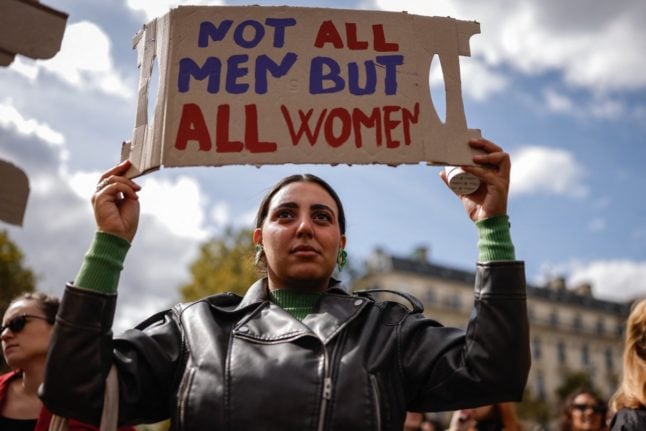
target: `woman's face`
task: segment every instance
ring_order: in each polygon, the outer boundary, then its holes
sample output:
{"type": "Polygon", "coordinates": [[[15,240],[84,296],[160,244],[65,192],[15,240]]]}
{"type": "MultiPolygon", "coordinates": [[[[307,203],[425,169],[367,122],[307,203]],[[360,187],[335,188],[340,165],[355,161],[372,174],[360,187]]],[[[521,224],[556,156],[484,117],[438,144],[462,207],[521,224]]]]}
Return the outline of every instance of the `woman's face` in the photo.
{"type": "MultiPolygon", "coordinates": [[[[0,335],[3,353],[6,361],[12,368],[25,369],[33,362],[45,361],[53,328],[51,324],[45,320],[41,319],[27,317],[23,328],[15,334],[10,328],[6,328],[0,335]]],[[[46,317],[36,301],[27,299],[23,299],[15,302],[9,307],[5,313],[2,323],[4,325],[21,315],[25,314],[35,316],[46,317]]]]}
{"type": "Polygon", "coordinates": [[[341,233],[338,221],[338,208],[333,198],[319,184],[308,182],[295,182],[287,185],[278,191],[270,201],[268,213],[261,227],[254,231],[254,243],[263,245],[267,266],[267,271],[271,289],[304,286],[319,290],[326,289],[335,266],[339,249],[345,246],[346,238],[341,233]]]}
{"type": "Polygon", "coordinates": [[[598,431],[602,429],[603,415],[599,408],[600,406],[596,398],[590,394],[586,393],[581,393],[574,398],[570,411],[571,413],[572,431],[598,431]]]}

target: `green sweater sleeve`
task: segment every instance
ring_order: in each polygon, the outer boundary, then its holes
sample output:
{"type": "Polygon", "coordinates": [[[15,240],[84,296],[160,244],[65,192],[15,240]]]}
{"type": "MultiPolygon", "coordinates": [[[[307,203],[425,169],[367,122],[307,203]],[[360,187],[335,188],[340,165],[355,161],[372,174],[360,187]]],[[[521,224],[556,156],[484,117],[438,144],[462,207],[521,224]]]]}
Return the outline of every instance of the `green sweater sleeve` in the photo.
{"type": "Polygon", "coordinates": [[[479,252],[478,262],[486,262],[508,260],[515,260],[515,250],[511,239],[509,219],[507,215],[501,215],[488,218],[475,223],[478,230],[479,236],[478,246],[479,252]]]}
{"type": "Polygon", "coordinates": [[[130,246],[129,242],[116,236],[102,232],[97,232],[91,245],[85,257],[81,267],[75,279],[74,284],[77,287],[96,291],[109,294],[115,294],[117,291],[118,282],[125,258],[130,246]]]}

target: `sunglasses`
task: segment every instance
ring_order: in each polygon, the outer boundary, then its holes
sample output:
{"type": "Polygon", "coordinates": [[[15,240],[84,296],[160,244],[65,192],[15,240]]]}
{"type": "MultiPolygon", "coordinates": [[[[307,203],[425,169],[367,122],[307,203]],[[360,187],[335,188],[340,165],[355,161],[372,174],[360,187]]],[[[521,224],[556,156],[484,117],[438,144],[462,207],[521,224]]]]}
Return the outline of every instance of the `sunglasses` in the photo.
{"type": "Polygon", "coordinates": [[[572,407],[574,409],[583,412],[589,409],[598,414],[603,413],[606,409],[602,406],[597,405],[581,404],[573,404],[572,407]]]}
{"type": "Polygon", "coordinates": [[[27,314],[22,314],[12,319],[4,325],[0,326],[0,335],[4,333],[5,329],[11,329],[12,333],[16,334],[22,331],[27,323],[28,319],[37,319],[44,320],[51,324],[55,323],[52,320],[42,316],[31,315],[27,314]]]}

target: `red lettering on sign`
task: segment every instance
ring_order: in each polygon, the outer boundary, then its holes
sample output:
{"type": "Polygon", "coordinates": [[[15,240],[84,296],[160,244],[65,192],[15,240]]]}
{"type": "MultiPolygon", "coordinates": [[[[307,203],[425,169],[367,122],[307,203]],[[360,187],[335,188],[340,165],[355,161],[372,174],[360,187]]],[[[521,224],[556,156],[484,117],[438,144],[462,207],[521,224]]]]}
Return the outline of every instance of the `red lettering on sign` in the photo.
{"type": "Polygon", "coordinates": [[[386,42],[385,37],[384,29],[382,24],[376,24],[372,26],[373,31],[373,35],[374,47],[375,51],[380,52],[398,51],[399,47],[398,43],[392,43],[386,42]]]}
{"type": "Polygon", "coordinates": [[[229,128],[230,108],[228,104],[224,105],[219,105],[217,110],[216,129],[216,152],[241,152],[243,148],[243,143],[240,141],[229,141],[229,128]]]}
{"type": "MultiPolygon", "coordinates": [[[[330,19],[321,23],[315,39],[314,46],[320,48],[327,44],[331,44],[334,48],[339,49],[344,48],[344,41],[336,26],[330,19]]],[[[378,52],[390,52],[399,50],[399,43],[387,42],[383,24],[375,24],[371,26],[372,34],[372,41],[373,49],[378,52]]],[[[345,23],[345,39],[348,50],[366,50],[371,46],[368,40],[359,40],[358,35],[357,23],[345,23]]]]}
{"type": "Polygon", "coordinates": [[[347,39],[347,47],[352,50],[364,50],[368,48],[369,44],[367,41],[359,41],[357,35],[357,27],[356,23],[345,23],[347,39]]]}
{"type": "Polygon", "coordinates": [[[175,148],[179,150],[185,150],[187,146],[188,141],[198,141],[200,151],[209,151],[211,148],[211,142],[208,130],[202,112],[198,105],[194,104],[183,104],[180,122],[176,137],[175,148]]]}
{"type": "Polygon", "coordinates": [[[275,152],[277,148],[276,142],[261,141],[259,140],[258,125],[258,119],[257,108],[255,104],[251,104],[249,105],[245,105],[245,146],[248,151],[252,153],[271,152],[275,152]]]}
{"type": "Polygon", "coordinates": [[[325,122],[324,132],[327,143],[331,146],[336,148],[342,145],[347,140],[350,135],[351,129],[351,118],[349,112],[344,108],[335,108],[330,111],[325,122]],[[338,136],[335,135],[334,124],[335,119],[339,119],[341,123],[341,128],[338,136]]]}
{"type": "Polygon", "coordinates": [[[323,22],[320,27],[315,40],[315,47],[319,48],[323,47],[327,43],[331,43],[336,49],[343,48],[343,41],[334,24],[331,20],[323,22]]]}
{"type": "Polygon", "coordinates": [[[375,136],[375,146],[381,146],[385,134],[387,148],[398,148],[402,142],[394,137],[395,132],[403,137],[404,145],[411,145],[411,125],[419,122],[419,103],[415,103],[413,110],[398,106],[374,107],[369,115],[358,108],[354,108],[351,113],[346,108],[338,107],[330,110],[324,109],[317,114],[314,113],[314,109],[305,110],[297,109],[298,116],[295,120],[286,106],[282,105],[281,110],[291,138],[293,145],[298,145],[304,135],[309,143],[313,145],[319,141],[319,135],[322,129],[325,142],[332,147],[336,148],[341,146],[349,140],[353,139],[355,147],[360,148],[364,145],[362,135],[364,129],[373,129],[375,136]],[[309,121],[315,121],[313,128],[309,121]],[[296,120],[301,122],[295,125],[296,120]]]}

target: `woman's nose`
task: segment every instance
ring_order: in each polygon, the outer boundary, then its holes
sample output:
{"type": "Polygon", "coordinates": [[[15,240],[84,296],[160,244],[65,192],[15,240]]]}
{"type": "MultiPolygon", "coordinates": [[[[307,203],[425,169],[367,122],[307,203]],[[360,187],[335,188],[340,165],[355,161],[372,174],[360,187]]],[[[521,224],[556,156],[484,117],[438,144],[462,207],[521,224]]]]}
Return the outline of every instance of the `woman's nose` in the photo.
{"type": "Polygon", "coordinates": [[[298,224],[297,235],[300,236],[306,235],[311,236],[312,234],[312,223],[309,217],[304,217],[304,216],[299,219],[298,224]]]}

